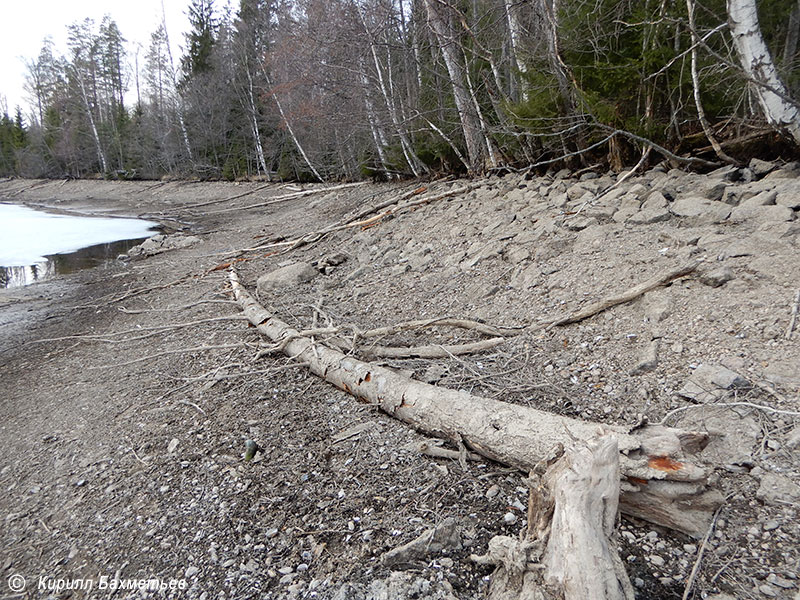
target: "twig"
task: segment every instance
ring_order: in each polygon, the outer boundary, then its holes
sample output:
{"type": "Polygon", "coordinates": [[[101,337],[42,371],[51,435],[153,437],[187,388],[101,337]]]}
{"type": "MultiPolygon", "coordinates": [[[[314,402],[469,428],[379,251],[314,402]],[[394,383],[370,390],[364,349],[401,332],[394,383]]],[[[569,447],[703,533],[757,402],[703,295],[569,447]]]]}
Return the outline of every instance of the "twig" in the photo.
{"type": "Polygon", "coordinates": [[[352,183],[312,190],[307,190],[275,197],[266,201],[241,207],[234,207],[212,211],[208,211],[206,214],[211,215],[263,207],[282,202],[318,193],[328,192],[363,185],[369,182],[367,181],[352,183]]]}
{"type": "Polygon", "coordinates": [[[192,204],[181,207],[184,210],[196,208],[219,203],[230,201],[249,195],[267,188],[274,184],[268,183],[254,188],[250,190],[228,197],[200,203],[192,204]]]}
{"type": "Polygon", "coordinates": [[[693,272],[698,266],[699,262],[692,262],[671,270],[664,274],[656,276],[620,294],[608,297],[571,314],[553,321],[549,326],[559,326],[577,322],[583,320],[614,306],[628,302],[637,298],[647,292],[693,272]]]}
{"type": "Polygon", "coordinates": [[[459,461],[463,458],[474,461],[480,461],[484,459],[476,453],[466,451],[463,453],[459,451],[452,450],[441,447],[435,443],[425,441],[414,444],[414,449],[420,453],[435,458],[445,458],[459,461]]]}
{"type": "MultiPolygon", "coordinates": [[[[362,213],[357,220],[342,224],[336,224],[320,230],[312,231],[292,240],[271,243],[239,250],[229,254],[238,255],[245,252],[250,252],[274,248],[283,248],[283,252],[287,252],[308,244],[318,241],[328,234],[347,229],[372,225],[388,217],[420,205],[436,201],[459,194],[468,192],[483,184],[473,183],[437,195],[429,196],[413,201],[398,205],[372,217],[364,219],[360,218],[366,216],[362,213]]],[[[407,194],[400,198],[407,197],[407,194]]]]}
{"type": "Polygon", "coordinates": [[[800,289],[798,289],[794,302],[791,313],[790,321],[785,334],[785,338],[788,340],[792,338],[793,333],[796,323],[798,315],[798,310],[800,306],[800,289]]]}
{"type": "Polygon", "coordinates": [[[193,407],[201,413],[205,415],[206,413],[201,407],[194,403],[186,400],[178,400],[177,403],[193,407]]]}
{"type": "Polygon", "coordinates": [[[446,326],[459,328],[476,331],[485,335],[489,335],[497,337],[516,334],[520,328],[506,327],[497,327],[466,319],[461,319],[449,317],[441,317],[429,319],[402,322],[394,325],[369,330],[362,332],[358,332],[358,337],[363,338],[380,337],[397,333],[411,329],[418,329],[439,326],[446,326]]]}
{"type": "Polygon", "coordinates": [[[704,404],[700,405],[689,405],[674,409],[666,414],[662,420],[654,425],[665,425],[668,419],[674,415],[681,412],[692,409],[703,408],[707,409],[712,408],[718,408],[742,406],[788,416],[800,416],[800,412],[783,410],[748,402],[731,402],[729,403],[716,403],[708,405],[704,404]]]}
{"type": "Polygon", "coordinates": [[[486,340],[456,345],[430,345],[414,347],[375,346],[360,352],[366,359],[381,358],[443,358],[483,351],[497,346],[507,341],[502,336],[486,340]]]}
{"type": "Polygon", "coordinates": [[[682,600],[687,600],[690,593],[701,564],[705,550],[716,523],[718,517],[722,508],[721,504],[715,511],[708,529],[704,537],[698,552],[698,554],[687,582],[682,596],[682,600]]]}

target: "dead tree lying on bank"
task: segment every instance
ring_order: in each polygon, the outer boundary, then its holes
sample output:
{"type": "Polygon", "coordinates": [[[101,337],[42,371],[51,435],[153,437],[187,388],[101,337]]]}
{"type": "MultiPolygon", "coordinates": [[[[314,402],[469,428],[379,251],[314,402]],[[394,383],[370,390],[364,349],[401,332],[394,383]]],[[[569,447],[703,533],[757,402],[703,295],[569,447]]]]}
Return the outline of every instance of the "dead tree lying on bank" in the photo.
{"type": "MultiPolygon", "coordinates": [[[[302,336],[264,309],[242,286],[235,271],[231,270],[230,279],[234,294],[248,320],[266,337],[279,345],[285,338],[292,338],[281,351],[298,361],[308,363],[310,371],[362,401],[377,405],[388,414],[430,434],[464,444],[486,457],[529,473],[555,446],[570,447],[578,440],[594,439],[602,426],[427,384],[406,377],[391,369],[364,362],[302,336]]],[[[620,426],[602,427],[616,439],[619,451],[621,487],[620,506],[623,513],[699,537],[705,532],[714,510],[721,501],[721,495],[709,487],[707,469],[692,461],[690,456],[704,448],[708,435],[663,427],[645,427],[630,431],[620,426]]]]}
{"type": "Polygon", "coordinates": [[[701,538],[723,500],[721,494],[709,486],[708,470],[690,459],[706,445],[708,435],[660,426],[629,429],[585,422],[419,382],[384,367],[362,361],[306,337],[271,314],[246,291],[233,268],[229,275],[233,293],[249,322],[293,359],[307,364],[311,372],[362,401],[379,406],[384,412],[426,433],[456,442],[486,457],[529,473],[530,494],[527,527],[521,539],[498,535],[490,541],[487,555],[471,557],[478,563],[498,565],[490,589],[490,600],[534,600],[563,599],[633,600],[633,590],[615,546],[614,526],[618,509],[623,513],[701,538]]]}

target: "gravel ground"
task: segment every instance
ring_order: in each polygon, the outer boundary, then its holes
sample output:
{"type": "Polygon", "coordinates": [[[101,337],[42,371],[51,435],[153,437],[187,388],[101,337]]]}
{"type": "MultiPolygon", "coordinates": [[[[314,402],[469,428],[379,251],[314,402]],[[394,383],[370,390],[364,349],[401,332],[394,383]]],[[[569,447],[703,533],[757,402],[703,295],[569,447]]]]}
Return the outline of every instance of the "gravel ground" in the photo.
{"type": "MultiPolygon", "coordinates": [[[[351,324],[363,329],[414,319],[449,315],[520,328],[520,334],[482,354],[431,360],[389,360],[384,363],[428,382],[587,420],[632,425],[643,419],[712,433],[703,458],[715,467],[713,482],[728,498],[705,542],[622,517],[619,528],[621,551],[639,598],[680,598],[702,549],[690,598],[798,598],[800,446],[800,330],[786,336],[800,282],[800,187],[795,166],[755,162],[748,168],[699,175],[657,169],[615,185],[616,176],[495,177],[477,182],[370,184],[290,199],[297,186],[177,182],[1,181],[0,199],[72,211],[146,216],[164,222],[166,231],[129,260],[0,293],[0,436],[0,597],[351,598],[483,598],[492,570],[469,561],[497,534],[514,535],[524,526],[527,493],[522,474],[492,462],[433,459],[416,450],[424,436],[317,379],[276,353],[254,359],[263,346],[230,297],[224,265],[234,259],[245,285],[284,320],[297,327],[351,324]],[[423,185],[431,195],[468,184],[478,187],[360,228],[348,228],[282,254],[286,245],[244,250],[296,238],[423,185]],[[696,273],[576,324],[547,329],[546,322],[689,261],[701,261],[696,273]],[[299,261],[310,264],[315,276],[305,283],[283,282],[277,290],[255,285],[262,275],[299,261]],[[447,541],[440,548],[403,555],[398,563],[381,557],[436,526],[447,541]],[[166,589],[125,590],[140,579],[154,579],[166,589]],[[253,461],[243,461],[247,439],[261,448],[253,461]],[[11,575],[26,577],[26,591],[13,594],[11,575]],[[56,590],[82,580],[84,590],[56,590]]],[[[436,327],[380,340],[383,345],[453,344],[479,339],[475,333],[436,327]]]]}

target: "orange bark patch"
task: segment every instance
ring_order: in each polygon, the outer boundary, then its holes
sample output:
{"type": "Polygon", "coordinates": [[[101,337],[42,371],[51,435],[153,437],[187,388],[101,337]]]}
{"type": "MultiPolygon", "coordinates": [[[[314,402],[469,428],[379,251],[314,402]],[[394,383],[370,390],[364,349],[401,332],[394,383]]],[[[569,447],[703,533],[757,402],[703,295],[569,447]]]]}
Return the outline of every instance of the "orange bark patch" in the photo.
{"type": "Polygon", "coordinates": [[[683,463],[671,459],[665,456],[661,456],[659,457],[649,457],[648,466],[655,469],[663,471],[670,472],[679,470],[683,467],[683,463]]]}

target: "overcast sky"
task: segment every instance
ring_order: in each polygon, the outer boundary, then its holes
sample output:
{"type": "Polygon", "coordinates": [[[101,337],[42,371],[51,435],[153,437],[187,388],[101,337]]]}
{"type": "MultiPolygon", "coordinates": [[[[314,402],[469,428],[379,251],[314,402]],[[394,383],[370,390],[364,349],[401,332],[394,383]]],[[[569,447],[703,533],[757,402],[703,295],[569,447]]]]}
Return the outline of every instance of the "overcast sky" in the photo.
{"type": "MultiPolygon", "coordinates": [[[[29,101],[23,89],[25,73],[25,60],[32,60],[38,56],[44,38],[49,35],[54,39],[56,54],[66,54],[66,29],[69,24],[90,17],[99,25],[105,14],[111,14],[126,41],[131,65],[136,43],[140,43],[146,51],[151,34],[161,22],[161,0],[13,0],[2,3],[3,32],[0,36],[0,96],[5,96],[9,113],[13,113],[16,105],[22,105],[24,115],[29,112],[29,101]]],[[[189,0],[164,0],[168,32],[174,53],[184,42],[184,34],[188,26],[188,21],[185,15],[189,0]]]]}

